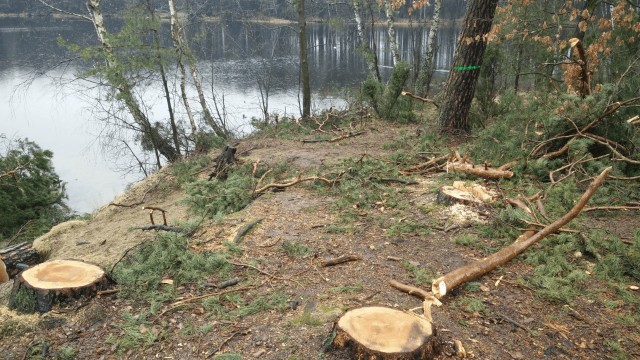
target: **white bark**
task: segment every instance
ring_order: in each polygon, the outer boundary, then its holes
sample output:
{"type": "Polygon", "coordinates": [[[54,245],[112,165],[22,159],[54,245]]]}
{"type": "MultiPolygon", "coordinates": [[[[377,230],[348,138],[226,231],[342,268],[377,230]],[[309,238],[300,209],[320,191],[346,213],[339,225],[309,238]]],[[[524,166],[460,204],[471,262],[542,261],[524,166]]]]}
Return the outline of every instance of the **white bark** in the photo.
{"type": "Polygon", "coordinates": [[[439,31],[440,23],[440,13],[442,2],[442,0],[435,0],[434,7],[433,18],[428,38],[427,51],[426,50],[423,66],[416,82],[416,87],[415,91],[420,95],[426,97],[427,95],[427,90],[430,84],[432,74],[437,42],[437,35],[439,31]]]}
{"type": "Polygon", "coordinates": [[[387,21],[387,29],[389,40],[389,45],[392,56],[393,64],[394,68],[400,60],[398,52],[398,48],[396,39],[396,35],[394,25],[393,12],[390,0],[384,0],[384,4],[387,21]]]}
{"type": "Polygon", "coordinates": [[[367,39],[364,34],[364,29],[362,24],[362,20],[360,16],[360,7],[359,0],[355,0],[352,2],[357,29],[358,36],[361,44],[362,49],[365,53],[365,57],[368,67],[370,73],[376,80],[380,81],[379,73],[374,58],[375,55],[370,48],[369,43],[367,39]]]}
{"type": "Polygon", "coordinates": [[[192,134],[196,134],[197,129],[193,114],[190,106],[186,92],[186,72],[184,64],[182,60],[183,56],[182,47],[182,40],[180,35],[179,26],[177,22],[177,13],[175,9],[175,5],[173,0],[168,0],[170,12],[170,20],[172,40],[176,51],[177,60],[180,71],[180,87],[182,100],[191,126],[192,134]]]}

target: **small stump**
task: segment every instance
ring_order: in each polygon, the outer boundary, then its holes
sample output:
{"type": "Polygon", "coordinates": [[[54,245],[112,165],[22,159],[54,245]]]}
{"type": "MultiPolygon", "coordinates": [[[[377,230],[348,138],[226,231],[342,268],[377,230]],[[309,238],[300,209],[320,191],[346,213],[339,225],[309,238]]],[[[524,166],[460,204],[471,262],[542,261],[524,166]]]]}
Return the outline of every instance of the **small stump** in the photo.
{"type": "Polygon", "coordinates": [[[54,304],[70,299],[76,299],[82,297],[94,297],[97,291],[108,287],[110,280],[105,271],[97,265],[78,260],[55,260],[40,264],[24,271],[16,277],[9,300],[9,307],[20,312],[31,313],[38,311],[42,313],[49,311],[54,304]]]}
{"type": "Polygon", "coordinates": [[[430,322],[423,317],[395,309],[384,307],[363,307],[348,311],[340,318],[336,325],[336,335],[333,343],[336,348],[351,348],[351,358],[358,359],[430,359],[436,357],[438,350],[438,345],[435,330],[430,322]]]}
{"type": "Polygon", "coordinates": [[[483,203],[470,193],[453,187],[454,186],[443,186],[439,191],[436,198],[436,202],[439,204],[445,204],[450,205],[460,203],[458,204],[471,205],[478,205],[483,203]]]}

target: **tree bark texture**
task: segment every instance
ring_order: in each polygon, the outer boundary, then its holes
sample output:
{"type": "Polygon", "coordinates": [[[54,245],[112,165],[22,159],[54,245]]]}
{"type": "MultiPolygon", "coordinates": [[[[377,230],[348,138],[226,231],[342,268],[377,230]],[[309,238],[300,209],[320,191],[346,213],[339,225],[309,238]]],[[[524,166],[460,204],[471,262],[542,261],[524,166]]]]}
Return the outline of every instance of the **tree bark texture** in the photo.
{"type": "Polygon", "coordinates": [[[432,77],[434,58],[436,53],[437,35],[439,31],[440,21],[440,11],[442,3],[442,0],[435,0],[433,14],[433,18],[428,38],[427,50],[425,56],[424,63],[416,82],[415,91],[420,97],[427,97],[432,77]]]}
{"type": "Polygon", "coordinates": [[[444,93],[444,101],[439,118],[439,125],[442,130],[458,132],[462,131],[466,133],[469,129],[468,116],[480,71],[486,46],[486,36],[491,28],[498,0],[470,0],[467,5],[463,29],[459,38],[455,55],[444,93]]]}
{"type": "Polygon", "coordinates": [[[305,5],[305,0],[295,0],[296,10],[298,14],[300,59],[300,70],[303,96],[302,117],[305,118],[310,116],[311,102],[311,95],[310,78],[308,62],[308,57],[307,34],[306,28],[305,5]]]}

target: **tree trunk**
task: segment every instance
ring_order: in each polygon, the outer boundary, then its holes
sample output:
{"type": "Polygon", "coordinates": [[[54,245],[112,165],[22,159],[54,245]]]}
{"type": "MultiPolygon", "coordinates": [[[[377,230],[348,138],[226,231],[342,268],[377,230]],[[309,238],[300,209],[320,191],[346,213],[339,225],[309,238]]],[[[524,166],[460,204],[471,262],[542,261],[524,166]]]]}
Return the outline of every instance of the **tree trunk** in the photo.
{"type": "Polygon", "coordinates": [[[26,242],[8,247],[0,250],[0,258],[5,264],[8,277],[15,277],[20,272],[23,265],[30,266],[36,265],[42,261],[40,254],[31,247],[33,246],[29,243],[26,242]]]}
{"type": "Polygon", "coordinates": [[[391,3],[391,0],[384,0],[385,13],[387,21],[387,31],[389,39],[389,45],[392,56],[393,64],[394,68],[400,60],[396,38],[396,35],[394,26],[393,11],[391,3]]]}
{"type": "Polygon", "coordinates": [[[179,156],[175,149],[155,131],[147,117],[141,109],[142,108],[133,94],[131,86],[121,70],[119,70],[120,64],[113,52],[113,48],[107,38],[108,33],[104,24],[104,19],[101,12],[100,4],[100,0],[88,0],[86,4],[90,14],[96,33],[105,53],[105,61],[108,68],[112,70],[111,75],[107,77],[110,85],[115,88],[129,111],[135,122],[140,126],[141,130],[145,135],[149,136],[155,148],[170,162],[177,160],[179,156]]]}
{"type": "MultiPolygon", "coordinates": [[[[169,115],[170,124],[172,131],[172,136],[177,154],[180,155],[180,144],[178,136],[178,131],[176,123],[169,89],[163,59],[161,53],[160,43],[157,28],[152,28],[154,45],[157,55],[158,65],[165,94],[165,98],[169,115]]],[[[149,2],[147,2],[147,7],[151,15],[152,21],[156,21],[155,11],[149,2]]]]}
{"type": "MultiPolygon", "coordinates": [[[[183,29],[180,24],[178,14],[173,0],[168,0],[170,12],[172,37],[178,53],[178,59],[181,60],[183,55],[186,57],[191,74],[199,99],[205,121],[212,129],[217,136],[224,139],[228,137],[227,132],[223,125],[217,122],[213,117],[208,107],[200,79],[195,58],[191,52],[185,37],[183,29]]],[[[184,64],[179,60],[179,65],[181,64],[181,71],[184,78],[184,64]]],[[[186,104],[186,94],[183,89],[183,100],[186,104]]],[[[195,123],[191,122],[192,129],[195,128],[195,123]]],[[[181,88],[185,85],[182,83],[181,88]]]]}
{"type": "Polygon", "coordinates": [[[336,333],[333,344],[338,349],[347,348],[351,351],[350,358],[357,359],[432,359],[437,355],[439,348],[435,330],[430,321],[418,315],[386,307],[373,306],[353,309],[345,313],[335,325],[336,333]]]}
{"type": "Polygon", "coordinates": [[[464,132],[469,131],[468,115],[478,79],[486,45],[486,36],[490,31],[498,0],[470,0],[467,5],[464,26],[458,41],[451,71],[449,75],[444,94],[444,101],[439,118],[439,126],[443,131],[464,132]]]}
{"type": "Polygon", "coordinates": [[[96,265],[78,260],[55,260],[40,264],[24,271],[16,277],[9,300],[9,307],[20,312],[31,313],[38,311],[42,313],[49,311],[53,305],[65,301],[82,297],[93,297],[98,290],[106,289],[112,283],[104,270],[96,265]]]}
{"type": "Polygon", "coordinates": [[[437,42],[437,35],[439,31],[440,21],[440,11],[442,3],[442,0],[435,0],[434,7],[433,17],[428,38],[428,46],[423,66],[416,82],[415,93],[422,97],[427,97],[429,90],[432,77],[434,60],[436,52],[437,42]]]}
{"type": "Polygon", "coordinates": [[[369,45],[369,41],[364,34],[364,30],[361,17],[360,16],[360,7],[359,0],[353,0],[353,6],[354,14],[357,27],[357,31],[358,35],[361,45],[362,50],[365,54],[365,59],[367,63],[370,75],[380,83],[381,80],[377,65],[376,56],[369,45]]]}
{"type": "Polygon", "coordinates": [[[180,33],[178,28],[177,19],[174,3],[172,0],[169,0],[170,17],[171,35],[176,54],[177,61],[180,72],[180,88],[182,100],[191,126],[192,134],[197,134],[197,129],[193,114],[189,103],[186,91],[186,71],[183,59],[183,52],[182,50],[180,33]]]}
{"type": "Polygon", "coordinates": [[[300,58],[300,69],[303,97],[302,117],[305,118],[310,116],[311,101],[310,76],[309,74],[308,57],[307,34],[306,29],[305,6],[305,0],[295,0],[296,10],[298,14],[299,36],[300,58]]]}

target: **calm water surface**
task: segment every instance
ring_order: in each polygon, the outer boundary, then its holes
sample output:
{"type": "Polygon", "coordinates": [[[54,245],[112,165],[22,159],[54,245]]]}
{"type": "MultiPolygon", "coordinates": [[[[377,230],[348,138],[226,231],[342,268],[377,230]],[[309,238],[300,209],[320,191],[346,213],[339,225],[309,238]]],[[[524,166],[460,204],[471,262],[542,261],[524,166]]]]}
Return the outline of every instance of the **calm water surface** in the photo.
{"type": "MultiPolygon", "coordinates": [[[[98,90],[89,88],[86,83],[70,82],[74,74],[82,70],[79,64],[64,61],[71,56],[56,43],[59,36],[73,43],[94,45],[95,41],[92,24],[76,21],[47,19],[0,19],[0,133],[10,138],[28,138],[54,153],[54,167],[67,185],[70,206],[78,212],[89,212],[108,202],[128,184],[139,179],[141,175],[118,172],[123,166],[111,153],[103,151],[97,139],[104,131],[99,121],[100,111],[91,99],[98,96],[98,90]]],[[[271,73],[269,107],[271,113],[299,115],[298,88],[298,41],[296,32],[289,26],[270,26],[235,23],[225,24],[195,23],[189,29],[202,78],[209,95],[214,94],[220,102],[223,98],[229,124],[240,133],[250,132],[249,119],[260,116],[258,79],[265,79],[271,73]]],[[[358,52],[355,28],[346,26],[338,28],[313,23],[309,28],[309,50],[314,110],[345,106],[343,89],[356,87],[366,77],[366,65],[358,52]]],[[[165,120],[167,115],[159,84],[150,84],[140,90],[150,118],[155,121],[165,120]]],[[[439,71],[448,69],[459,29],[446,28],[439,33],[436,67],[439,71]]],[[[405,27],[398,27],[397,34],[402,57],[410,62],[415,42],[426,42],[428,28],[417,32],[405,27]]],[[[388,75],[392,58],[387,51],[385,28],[376,28],[373,43],[377,49],[383,74],[388,75]]],[[[183,110],[177,107],[178,116],[184,119],[183,110]]],[[[171,88],[178,88],[173,78],[171,88]]],[[[163,40],[170,46],[169,38],[163,40]]],[[[190,88],[190,96],[196,96],[190,88]]]]}

